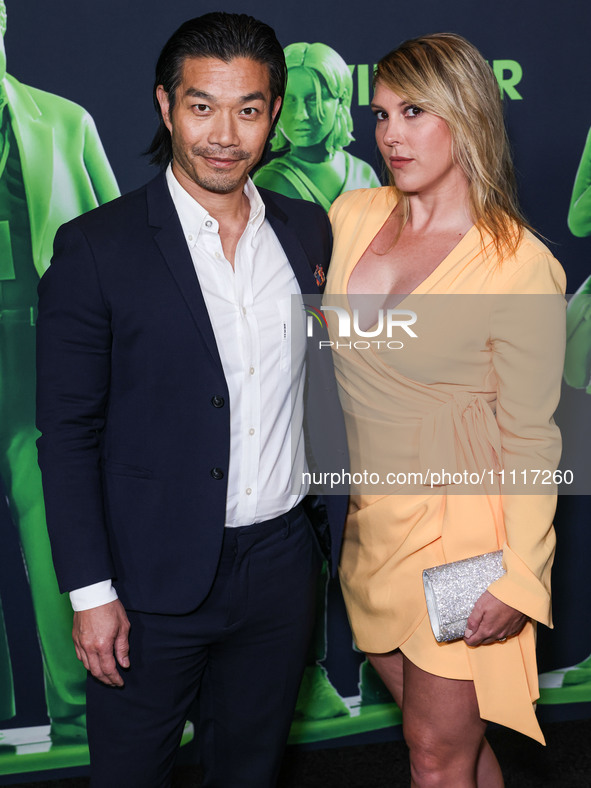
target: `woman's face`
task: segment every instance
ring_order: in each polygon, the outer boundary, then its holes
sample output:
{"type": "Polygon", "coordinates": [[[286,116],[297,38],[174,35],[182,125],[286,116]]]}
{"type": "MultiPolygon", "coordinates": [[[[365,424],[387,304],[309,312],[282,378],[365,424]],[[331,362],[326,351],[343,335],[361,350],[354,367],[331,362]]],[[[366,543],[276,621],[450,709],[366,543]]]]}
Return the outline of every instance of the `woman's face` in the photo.
{"type": "Polygon", "coordinates": [[[284,135],[294,147],[307,147],[319,144],[328,137],[334,126],[339,101],[331,96],[322,77],[318,76],[321,88],[320,97],[322,104],[323,117],[321,120],[316,84],[312,70],[305,67],[297,67],[289,70],[287,89],[280,120],[281,129],[284,135]]]}
{"type": "Polygon", "coordinates": [[[452,160],[452,137],[447,123],[441,118],[409,103],[378,81],[371,106],[376,118],[376,142],[387,167],[393,176],[396,187],[406,193],[423,193],[431,191],[446,191],[457,184],[459,179],[465,181],[465,176],[459,165],[452,160]]]}

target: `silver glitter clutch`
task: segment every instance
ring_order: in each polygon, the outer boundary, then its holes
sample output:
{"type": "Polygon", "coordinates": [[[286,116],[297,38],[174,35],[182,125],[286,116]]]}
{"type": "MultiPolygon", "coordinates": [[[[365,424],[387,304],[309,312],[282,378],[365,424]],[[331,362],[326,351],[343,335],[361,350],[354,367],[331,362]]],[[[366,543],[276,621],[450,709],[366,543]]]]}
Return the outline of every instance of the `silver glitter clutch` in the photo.
{"type": "Polygon", "coordinates": [[[502,549],[423,570],[423,581],[430,622],[435,638],[439,642],[453,641],[463,637],[468,618],[477,600],[490,584],[506,573],[502,563],[502,549]]]}

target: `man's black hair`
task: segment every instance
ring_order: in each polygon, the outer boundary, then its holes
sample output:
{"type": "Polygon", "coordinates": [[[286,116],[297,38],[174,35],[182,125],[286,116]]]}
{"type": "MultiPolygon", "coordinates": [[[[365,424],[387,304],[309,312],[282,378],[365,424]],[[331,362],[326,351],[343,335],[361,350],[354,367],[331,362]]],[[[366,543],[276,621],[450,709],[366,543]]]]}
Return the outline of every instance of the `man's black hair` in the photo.
{"type": "Polygon", "coordinates": [[[212,12],[187,21],[172,35],[163,48],[156,65],[153,93],[154,105],[159,116],[159,127],[146,154],[150,156],[150,162],[164,169],[172,159],[171,135],[163,121],[156,93],[157,88],[160,84],[168,95],[170,113],[174,107],[177,89],[181,81],[184,61],[188,58],[203,57],[219,59],[227,63],[236,58],[246,58],[268,66],[271,97],[270,112],[277,97],[284,98],[287,76],[284,53],[272,28],[248,15],[219,12],[212,12]]]}

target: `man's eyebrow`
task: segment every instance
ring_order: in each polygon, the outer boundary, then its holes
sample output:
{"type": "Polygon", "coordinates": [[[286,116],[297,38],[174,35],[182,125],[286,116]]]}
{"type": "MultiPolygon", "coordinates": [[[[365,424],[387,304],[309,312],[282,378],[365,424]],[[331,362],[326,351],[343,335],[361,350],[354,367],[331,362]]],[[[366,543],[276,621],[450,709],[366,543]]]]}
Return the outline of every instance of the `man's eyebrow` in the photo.
{"type": "Polygon", "coordinates": [[[240,97],[240,103],[245,103],[258,100],[265,101],[267,100],[267,96],[260,91],[255,91],[255,92],[248,94],[244,96],[240,97]]]}
{"type": "MultiPolygon", "coordinates": [[[[196,98],[200,98],[215,103],[216,99],[215,96],[196,88],[190,87],[185,92],[185,96],[196,98]]],[[[266,96],[262,91],[256,91],[242,96],[238,98],[238,103],[242,104],[258,100],[264,101],[268,100],[266,96]]]]}
{"type": "Polygon", "coordinates": [[[199,90],[195,88],[188,88],[185,92],[185,96],[190,96],[196,98],[202,98],[210,101],[215,100],[214,96],[204,91],[199,90]]]}

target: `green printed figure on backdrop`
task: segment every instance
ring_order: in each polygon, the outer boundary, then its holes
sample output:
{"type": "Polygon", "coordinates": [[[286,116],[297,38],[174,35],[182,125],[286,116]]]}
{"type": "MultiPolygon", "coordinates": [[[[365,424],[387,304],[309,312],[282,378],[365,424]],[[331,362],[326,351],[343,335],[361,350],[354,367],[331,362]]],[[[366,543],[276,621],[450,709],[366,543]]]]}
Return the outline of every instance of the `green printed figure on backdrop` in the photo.
{"type": "MultiPolygon", "coordinates": [[[[0,473],[8,495],[12,518],[17,528],[28,575],[43,661],[47,710],[51,724],[51,745],[85,743],[85,668],[77,661],[71,640],[72,611],[68,597],[60,595],[54,573],[46,527],[40,473],[37,463],[35,415],[35,330],[36,288],[40,277],[49,265],[55,232],[62,223],[117,196],[119,191],[92,119],[83,108],[63,98],[26,86],[7,74],[4,41],[6,14],[4,0],[0,0],[0,473]]],[[[0,724],[15,714],[9,647],[0,607],[0,724]]],[[[0,750],[11,741],[11,729],[0,733],[0,750]]],[[[26,731],[20,731],[19,743],[26,743],[26,731]]]]}
{"type": "Polygon", "coordinates": [[[253,178],[256,184],[288,196],[316,202],[327,210],[335,199],[343,192],[358,188],[380,186],[379,179],[369,164],[344,150],[353,140],[351,108],[353,84],[349,68],[338,53],[323,43],[301,43],[289,44],[284,50],[288,69],[288,82],[284,105],[270,149],[281,155],[262,167],[253,178]]]}
{"type": "MultiPolygon", "coordinates": [[[[564,376],[566,383],[575,388],[584,389],[591,395],[591,275],[585,281],[569,301],[567,312],[567,339],[564,376]]],[[[540,675],[540,703],[552,704],[591,701],[591,654],[586,659],[576,665],[551,671],[540,675]]],[[[575,179],[568,215],[568,227],[574,235],[581,238],[591,236],[591,131],[590,129],[575,179]]]]}
{"type": "Polygon", "coordinates": [[[591,235],[591,130],[590,128],[575,178],[568,216],[568,227],[575,236],[583,238],[591,235]]]}
{"type": "MultiPolygon", "coordinates": [[[[290,44],[284,49],[288,71],[287,90],[281,114],[270,149],[280,155],[261,168],[253,177],[255,184],[288,196],[318,203],[328,211],[333,201],[342,193],[353,189],[381,186],[380,182],[371,165],[343,150],[354,140],[351,110],[353,83],[349,67],[335,50],[324,44],[299,42],[290,44]]],[[[320,663],[326,658],[326,604],[328,576],[325,566],[319,583],[315,632],[296,707],[296,720],[320,720],[349,715],[349,709],[330,682],[326,671],[320,663]]],[[[361,702],[367,704],[391,702],[391,697],[369,662],[365,661],[361,668],[361,702]]]]}

